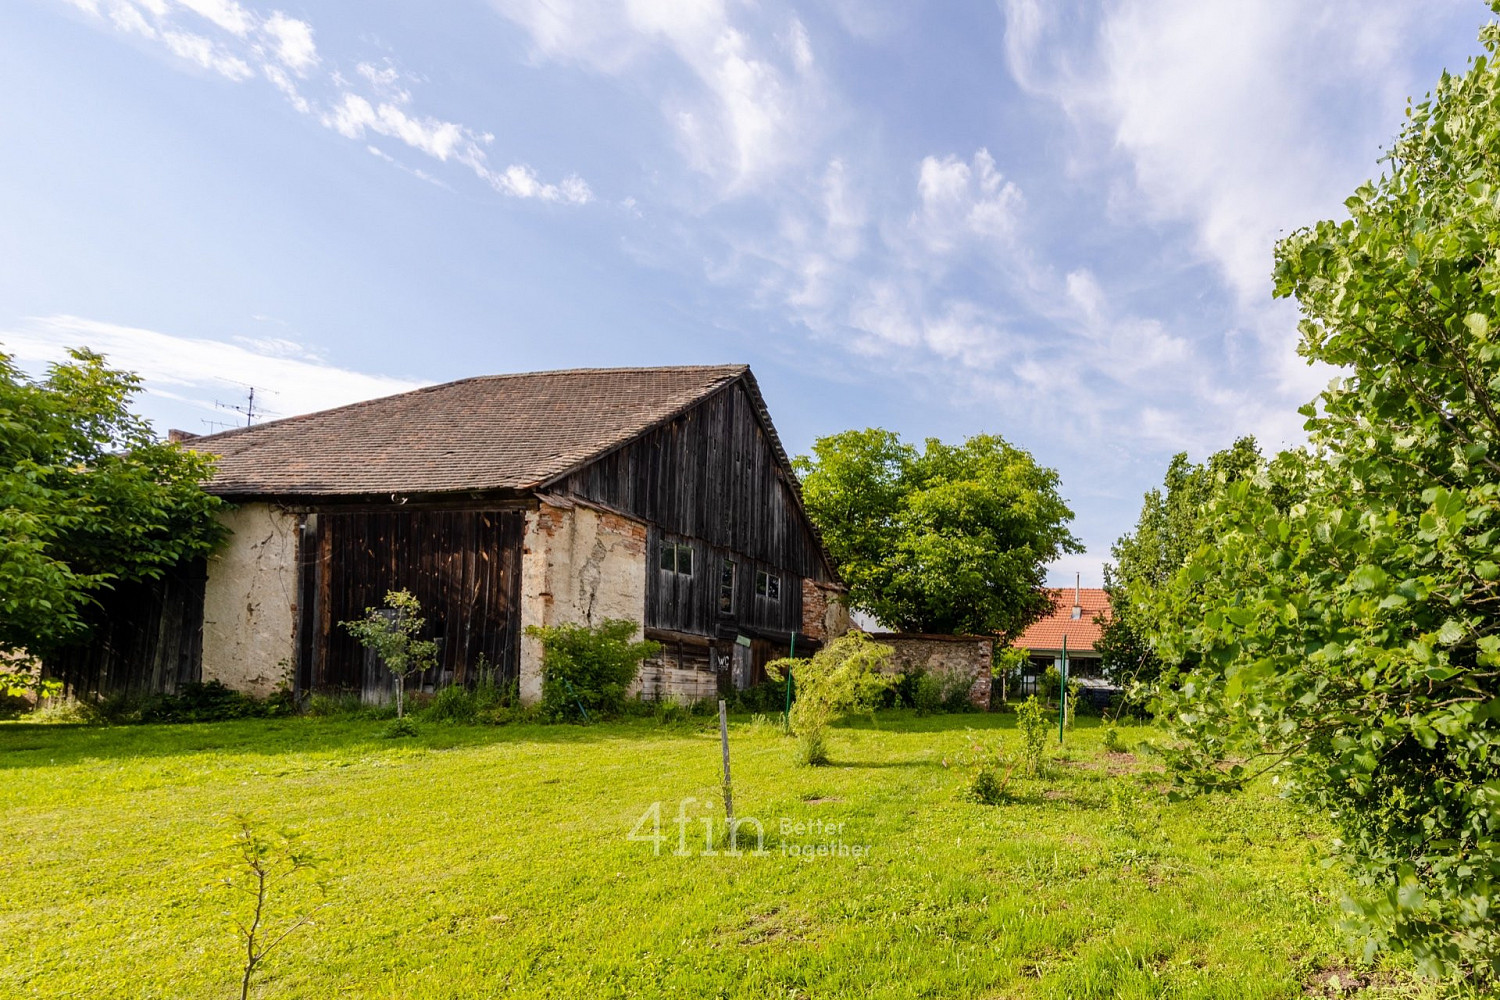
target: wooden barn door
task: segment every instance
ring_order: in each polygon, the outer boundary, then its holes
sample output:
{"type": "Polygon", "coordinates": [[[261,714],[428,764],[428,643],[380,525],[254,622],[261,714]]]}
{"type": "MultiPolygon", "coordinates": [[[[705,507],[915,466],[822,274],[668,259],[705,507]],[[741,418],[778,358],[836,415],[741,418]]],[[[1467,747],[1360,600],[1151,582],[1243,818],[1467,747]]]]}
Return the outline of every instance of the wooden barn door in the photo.
{"type": "Polygon", "coordinates": [[[340,623],[362,617],[366,608],[382,606],[388,591],[406,589],[419,599],[428,625],[424,636],[439,642],[439,666],[425,675],[408,679],[408,690],[477,682],[481,662],[502,683],[518,678],[520,562],[524,515],[521,511],[415,510],[319,512],[307,515],[303,536],[299,608],[299,686],[305,690],[357,690],[370,699],[382,700],[395,690],[389,672],[371,661],[340,623]]]}

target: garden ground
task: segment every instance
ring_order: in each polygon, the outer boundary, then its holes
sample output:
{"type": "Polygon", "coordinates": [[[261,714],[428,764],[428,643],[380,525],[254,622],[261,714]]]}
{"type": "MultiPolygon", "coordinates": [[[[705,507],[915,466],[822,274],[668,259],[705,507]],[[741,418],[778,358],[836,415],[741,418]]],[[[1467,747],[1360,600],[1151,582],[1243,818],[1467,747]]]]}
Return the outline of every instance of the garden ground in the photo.
{"type": "MultiPolygon", "coordinates": [[[[834,731],[832,767],[794,767],[793,744],[772,725],[742,720],[731,726],[736,808],[766,825],[765,855],[707,853],[703,820],[721,820],[718,730],[703,720],[571,726],[424,726],[416,739],[381,739],[382,722],[296,718],[169,726],[0,724],[0,996],[236,997],[240,960],[226,893],[214,884],[227,870],[233,814],[247,814],[260,830],[293,827],[323,858],[324,896],[310,882],[287,885],[272,897],[273,913],[286,914],[325,898],[328,907],[269,958],[252,996],[420,998],[527,997],[1340,997],[1373,980],[1362,996],[1425,996],[1403,973],[1354,968],[1336,926],[1344,881],[1316,859],[1326,831],[1262,787],[1243,794],[1169,803],[1148,759],[1102,752],[1100,730],[1083,719],[1046,779],[1012,781],[1008,803],[991,807],[962,800],[963,777],[943,764],[976,738],[1019,746],[1013,716],[914,716],[896,711],[834,731]],[[657,802],[662,841],[649,840],[657,802]]],[[[1127,745],[1153,735],[1148,728],[1123,728],[1127,745]]]]}

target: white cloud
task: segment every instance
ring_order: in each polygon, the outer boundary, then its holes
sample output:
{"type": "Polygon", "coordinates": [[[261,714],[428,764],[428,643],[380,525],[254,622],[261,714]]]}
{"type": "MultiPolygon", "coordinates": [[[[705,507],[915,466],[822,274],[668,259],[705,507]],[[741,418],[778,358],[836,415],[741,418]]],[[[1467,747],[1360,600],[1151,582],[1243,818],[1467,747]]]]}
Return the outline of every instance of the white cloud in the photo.
{"type": "Polygon", "coordinates": [[[208,20],[218,27],[236,36],[245,37],[257,21],[247,10],[234,0],[175,0],[179,5],[208,20]]]}
{"type": "Polygon", "coordinates": [[[785,44],[769,51],[756,43],[753,33],[732,22],[727,4],[715,0],[491,0],[500,13],[528,31],[536,58],[573,62],[604,74],[620,74],[653,53],[664,51],[695,79],[695,91],[658,94],[664,116],[676,127],[688,163],[698,171],[723,181],[730,192],[744,190],[791,163],[800,162],[826,99],[814,74],[813,44],[802,21],[794,19],[785,44]]]}
{"type": "Polygon", "coordinates": [[[930,155],[921,162],[918,184],[921,207],[913,222],[933,250],[949,250],[969,235],[993,240],[1005,237],[1014,232],[1016,217],[1025,203],[1019,187],[1001,176],[989,151],[981,147],[968,164],[951,155],[941,159],[930,155]]]}
{"type": "Polygon", "coordinates": [[[28,320],[15,329],[0,331],[0,348],[24,365],[37,366],[65,360],[67,348],[86,347],[106,355],[112,366],[135,372],[144,378],[146,393],[195,403],[209,416],[224,417],[212,402],[232,395],[240,384],[256,385],[265,406],[280,416],[289,416],[417,388],[424,383],[352,371],[326,363],[304,345],[285,339],[237,338],[237,343],[187,337],[71,316],[61,315],[28,320]]]}
{"type": "MultiPolygon", "coordinates": [[[[312,25],[274,9],[268,16],[232,0],[174,0],[175,8],[165,0],[61,0],[125,32],[159,40],[173,55],[239,83],[260,74],[297,112],[315,116],[323,125],[350,139],[363,140],[372,134],[398,141],[414,151],[442,162],[454,161],[466,167],[498,193],[510,197],[576,205],[592,202],[593,192],[584,179],[571,174],[556,182],[544,181],[529,164],[515,163],[499,168],[491,167],[485,148],[495,137],[457,122],[418,113],[412,109],[412,93],[401,85],[407,78],[387,56],[382,65],[359,61],[355,71],[369,93],[362,93],[336,69],[315,76],[312,72],[321,64],[312,25]],[[222,32],[215,38],[183,27],[176,18],[178,10],[196,14],[195,29],[205,21],[222,32]]],[[[442,182],[381,152],[383,157],[414,176],[447,187],[442,182]]]]}
{"type": "Polygon", "coordinates": [[[289,68],[300,74],[304,74],[318,64],[319,59],[313,37],[313,29],[309,24],[276,11],[263,24],[261,29],[272,41],[276,57],[289,68]]]}
{"type": "Polygon", "coordinates": [[[224,52],[210,39],[202,35],[177,31],[164,31],[160,35],[167,48],[180,58],[196,64],[204,69],[215,71],[234,81],[243,81],[253,75],[253,70],[244,60],[224,52]]]}
{"type": "Polygon", "coordinates": [[[1035,0],[999,0],[1006,20],[1006,52],[1011,75],[1025,90],[1057,103],[1081,131],[1082,170],[1105,171],[1122,161],[1128,171],[1129,191],[1118,191],[1111,204],[1127,223],[1187,222],[1199,255],[1217,268],[1235,299],[1242,325],[1258,340],[1261,354],[1294,361],[1276,366],[1280,388],[1291,396],[1312,394],[1324,380],[1294,360],[1291,348],[1296,339],[1291,310],[1271,303],[1271,250],[1276,238],[1299,226],[1342,213],[1342,198],[1375,170],[1376,148],[1394,132],[1407,94],[1423,90],[1427,81],[1413,79],[1407,59],[1438,6],[1455,7],[1459,0],[1435,0],[1433,5],[1336,0],[1310,6],[1297,0],[1248,0],[1228,5],[1193,0],[1119,0],[1101,3],[1082,21],[1096,25],[1092,31],[1072,35],[1054,5],[1035,0]]]}

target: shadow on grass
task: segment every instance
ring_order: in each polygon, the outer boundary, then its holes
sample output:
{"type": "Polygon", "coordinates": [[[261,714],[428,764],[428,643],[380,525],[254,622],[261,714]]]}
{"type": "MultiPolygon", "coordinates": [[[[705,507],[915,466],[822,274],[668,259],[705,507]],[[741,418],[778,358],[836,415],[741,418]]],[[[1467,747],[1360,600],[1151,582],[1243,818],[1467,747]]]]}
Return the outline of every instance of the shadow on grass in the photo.
{"type": "Polygon", "coordinates": [[[413,749],[436,750],[518,743],[592,743],[615,739],[646,741],[680,738],[691,731],[679,726],[663,726],[651,719],[633,719],[587,726],[528,723],[491,726],[417,722],[419,736],[391,740],[382,736],[390,721],[292,717],[276,719],[250,719],[205,723],[106,726],[12,722],[0,723],[0,772],[7,769],[71,765],[83,762],[211,754],[275,756],[296,753],[371,753],[413,749]]]}

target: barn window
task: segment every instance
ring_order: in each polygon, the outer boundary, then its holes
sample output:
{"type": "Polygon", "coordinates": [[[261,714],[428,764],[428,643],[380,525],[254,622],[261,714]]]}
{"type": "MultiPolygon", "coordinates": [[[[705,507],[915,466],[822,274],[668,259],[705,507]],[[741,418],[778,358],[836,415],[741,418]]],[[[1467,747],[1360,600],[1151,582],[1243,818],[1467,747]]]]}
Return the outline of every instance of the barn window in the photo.
{"type": "Polygon", "coordinates": [[[763,571],[758,571],[756,579],[756,593],[758,597],[762,597],[773,602],[779,602],[780,596],[780,577],[763,571]]]}
{"type": "Polygon", "coordinates": [[[687,545],[664,543],[662,546],[659,566],[661,570],[691,577],[693,570],[693,553],[691,547],[687,545]]]}
{"type": "Polygon", "coordinates": [[[725,558],[722,562],[719,602],[720,612],[726,614],[731,614],[734,609],[736,567],[734,561],[725,558]]]}

